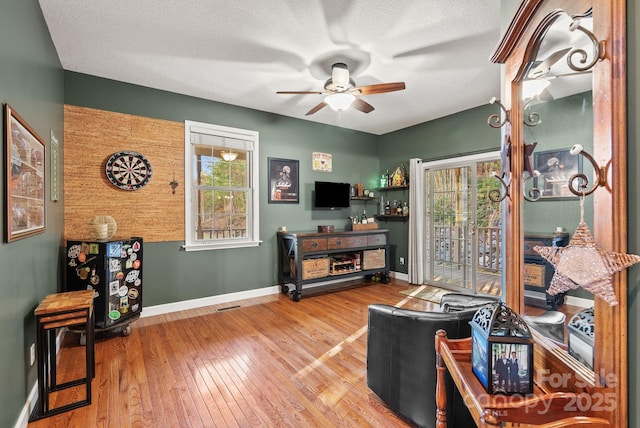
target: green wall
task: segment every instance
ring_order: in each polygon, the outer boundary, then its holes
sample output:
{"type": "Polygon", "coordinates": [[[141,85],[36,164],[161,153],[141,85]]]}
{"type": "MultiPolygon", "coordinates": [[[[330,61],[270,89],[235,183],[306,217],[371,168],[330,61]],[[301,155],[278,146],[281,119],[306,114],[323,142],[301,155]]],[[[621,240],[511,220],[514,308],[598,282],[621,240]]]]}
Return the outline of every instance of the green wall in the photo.
{"type": "MultiPolygon", "coordinates": [[[[500,149],[500,130],[490,127],[487,123],[487,118],[491,115],[499,112],[498,106],[487,105],[464,111],[441,118],[380,136],[380,150],[381,170],[394,169],[397,164],[404,162],[408,164],[408,159],[419,158],[428,161],[500,149]]],[[[408,261],[408,223],[394,220],[386,224],[391,231],[390,237],[392,248],[392,270],[399,272],[407,273],[407,266],[399,266],[399,257],[404,257],[408,261]]],[[[395,192],[389,194],[390,200],[397,199],[408,200],[408,192],[395,192]],[[402,197],[396,194],[402,193],[402,197]]]]}
{"type": "MultiPolygon", "coordinates": [[[[35,340],[35,329],[33,311],[42,297],[57,291],[58,264],[63,226],[63,201],[51,203],[47,189],[46,221],[47,229],[45,233],[9,243],[0,243],[0,378],[2,382],[0,389],[0,427],[14,426],[25,403],[27,395],[35,381],[36,371],[28,365],[29,347],[35,340]]],[[[51,129],[58,138],[62,155],[63,141],[63,72],[36,0],[4,1],[0,6],[0,102],[9,104],[48,143],[46,148],[47,176],[49,172],[49,143],[51,129]]],[[[3,198],[0,211],[4,225],[5,207],[3,198]]],[[[4,165],[6,161],[3,150],[0,156],[4,165]]],[[[4,167],[0,185],[4,188],[4,167]]],[[[4,120],[0,126],[4,134],[4,120]]]]}
{"type": "Polygon", "coordinates": [[[344,230],[352,211],[361,213],[363,204],[354,204],[351,210],[320,211],[312,209],[311,199],[314,180],[362,183],[368,188],[375,187],[379,169],[377,136],[370,134],[285,117],[273,114],[142,87],[72,72],[65,72],[65,103],[74,105],[179,122],[191,120],[258,131],[260,135],[260,233],[263,244],[257,248],[188,252],[181,250],[182,242],[145,243],[145,284],[144,305],[149,306],[271,286],[277,283],[277,267],[275,234],[279,226],[285,225],[290,230],[310,231],[322,224],[333,224],[337,230],[344,230]],[[300,204],[267,204],[267,160],[268,156],[299,160],[301,197],[300,204]],[[312,172],[311,156],[314,151],[330,153],[333,158],[333,173],[312,172]]]}
{"type": "MultiPolygon", "coordinates": [[[[545,151],[568,150],[575,144],[582,144],[586,152],[593,153],[593,109],[591,92],[586,92],[532,106],[527,112],[535,112],[540,114],[541,121],[539,125],[531,127],[525,127],[525,142],[530,143],[537,142],[534,155],[545,151]],[[571,122],[571,126],[566,125],[571,122]]],[[[538,233],[551,233],[558,227],[564,227],[567,232],[573,233],[580,218],[580,202],[577,196],[562,200],[554,199],[540,199],[534,202],[525,201],[523,210],[525,232],[538,233]]],[[[585,220],[588,225],[593,225],[593,211],[592,206],[593,198],[586,196],[585,201],[585,220]]],[[[593,183],[593,166],[587,161],[579,157],[575,159],[583,163],[583,170],[590,178],[590,187],[593,183]]],[[[543,183],[538,184],[542,191],[543,183]]],[[[527,183],[527,189],[532,186],[527,183]]]]}

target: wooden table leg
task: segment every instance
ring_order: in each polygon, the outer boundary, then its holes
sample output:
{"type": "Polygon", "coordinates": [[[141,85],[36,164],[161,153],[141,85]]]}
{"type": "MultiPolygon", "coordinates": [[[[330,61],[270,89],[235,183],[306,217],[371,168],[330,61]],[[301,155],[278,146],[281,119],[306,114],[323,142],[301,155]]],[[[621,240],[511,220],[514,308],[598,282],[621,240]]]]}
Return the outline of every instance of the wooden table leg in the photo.
{"type": "Polygon", "coordinates": [[[445,381],[445,377],[446,367],[442,360],[440,353],[440,343],[447,340],[446,332],[443,330],[438,330],[436,333],[435,343],[436,353],[436,368],[437,372],[436,391],[436,428],[447,428],[447,418],[446,411],[447,401],[445,381]]]}

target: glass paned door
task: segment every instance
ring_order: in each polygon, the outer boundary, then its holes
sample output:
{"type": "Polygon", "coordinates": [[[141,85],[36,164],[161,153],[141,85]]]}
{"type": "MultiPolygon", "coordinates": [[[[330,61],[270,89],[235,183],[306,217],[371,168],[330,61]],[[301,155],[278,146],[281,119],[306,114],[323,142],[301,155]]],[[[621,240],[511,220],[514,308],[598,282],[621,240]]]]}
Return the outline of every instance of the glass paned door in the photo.
{"type": "Polygon", "coordinates": [[[425,167],[425,222],[426,238],[425,283],[466,292],[493,294],[500,294],[501,272],[501,204],[493,202],[487,197],[490,189],[499,189],[500,182],[491,176],[491,171],[500,171],[500,162],[496,160],[480,160],[437,165],[425,167]]]}

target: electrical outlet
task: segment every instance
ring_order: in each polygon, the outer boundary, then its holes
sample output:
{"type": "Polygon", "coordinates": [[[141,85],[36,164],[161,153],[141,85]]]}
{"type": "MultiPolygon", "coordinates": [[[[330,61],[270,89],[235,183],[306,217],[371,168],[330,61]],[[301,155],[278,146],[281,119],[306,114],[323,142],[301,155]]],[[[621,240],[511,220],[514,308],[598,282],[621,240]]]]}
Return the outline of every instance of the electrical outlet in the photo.
{"type": "Polygon", "coordinates": [[[400,265],[404,265],[405,263],[405,259],[404,257],[400,257],[399,259],[400,265]]]}
{"type": "Polygon", "coordinates": [[[35,343],[32,343],[30,347],[30,364],[32,367],[35,363],[36,357],[36,347],[35,343]]]}

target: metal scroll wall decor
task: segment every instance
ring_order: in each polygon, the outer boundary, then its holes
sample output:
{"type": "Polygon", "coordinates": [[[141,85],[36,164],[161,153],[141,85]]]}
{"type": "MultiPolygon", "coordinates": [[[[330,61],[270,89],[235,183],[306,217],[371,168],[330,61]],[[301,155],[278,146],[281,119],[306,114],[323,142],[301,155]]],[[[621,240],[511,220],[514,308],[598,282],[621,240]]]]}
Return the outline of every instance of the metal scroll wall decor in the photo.
{"type": "MultiPolygon", "coordinates": [[[[488,197],[493,202],[497,203],[503,201],[506,197],[510,197],[509,191],[511,180],[511,139],[507,136],[501,150],[502,170],[500,174],[494,171],[490,175],[499,180],[502,186],[502,190],[493,189],[489,191],[488,197]]],[[[524,179],[525,188],[528,181],[535,177],[540,176],[539,172],[534,170],[531,157],[538,142],[525,144],[524,151],[524,170],[529,173],[524,179]]],[[[490,100],[490,104],[497,104],[501,109],[503,113],[503,117],[498,114],[494,114],[488,117],[487,123],[494,128],[500,128],[510,121],[510,111],[506,109],[500,101],[494,97],[490,100]]],[[[540,115],[534,112],[525,117],[524,123],[529,126],[535,126],[541,123],[540,115]]],[[[532,201],[536,200],[540,197],[541,193],[538,188],[534,187],[528,190],[524,195],[525,199],[532,201]]]]}
{"type": "Polygon", "coordinates": [[[578,196],[589,195],[595,191],[599,187],[604,187],[611,190],[607,180],[608,170],[611,165],[610,159],[604,167],[600,167],[592,156],[584,150],[583,146],[579,144],[576,144],[570,148],[570,153],[575,156],[581,155],[591,163],[593,167],[595,176],[593,186],[587,190],[589,181],[587,176],[582,173],[572,175],[569,179],[569,190],[574,194],[578,196]]]}
{"type": "MultiPolygon", "coordinates": [[[[580,18],[575,18],[568,27],[570,32],[579,31],[586,35],[591,42],[593,51],[590,56],[584,48],[567,48],[567,66],[576,73],[583,73],[593,68],[598,61],[604,59],[604,41],[599,41],[592,32],[580,24],[580,18]]],[[[593,165],[596,177],[594,185],[586,191],[588,184],[588,177],[582,173],[575,174],[569,178],[569,191],[578,196],[592,194],[599,186],[609,188],[606,178],[610,162],[604,167],[599,167],[591,155],[585,152],[580,144],[576,144],[571,149],[571,154],[584,156],[593,165]]],[[[490,200],[494,202],[500,202],[510,195],[509,189],[511,181],[510,172],[510,165],[505,166],[505,160],[509,159],[511,152],[510,139],[502,146],[502,156],[503,166],[501,174],[493,171],[492,175],[502,183],[503,191],[494,190],[489,193],[490,200]]],[[[494,97],[488,103],[498,105],[503,113],[490,115],[487,121],[490,127],[499,128],[510,122],[510,113],[499,100],[494,97]]],[[[525,190],[527,183],[540,175],[539,171],[533,169],[531,165],[531,157],[538,142],[525,145],[525,170],[528,174],[523,181],[525,190]]],[[[541,122],[540,113],[531,112],[524,115],[523,123],[528,126],[538,126],[541,122]]],[[[523,195],[526,201],[534,202],[540,199],[541,195],[540,189],[536,187],[530,187],[523,195]]],[[[540,96],[534,96],[524,104],[525,111],[536,101],[540,100],[540,96]]]]}

